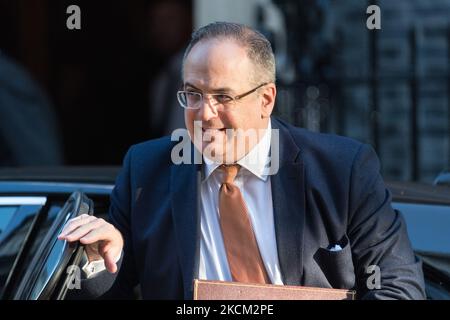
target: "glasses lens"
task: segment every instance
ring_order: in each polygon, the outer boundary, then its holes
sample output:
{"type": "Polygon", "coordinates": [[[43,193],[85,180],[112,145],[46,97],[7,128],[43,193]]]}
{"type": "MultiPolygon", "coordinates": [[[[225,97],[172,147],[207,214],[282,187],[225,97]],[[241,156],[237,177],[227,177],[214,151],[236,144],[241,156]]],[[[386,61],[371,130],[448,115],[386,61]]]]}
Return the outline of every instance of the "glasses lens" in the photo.
{"type": "Polygon", "coordinates": [[[198,108],[200,105],[202,99],[202,95],[200,93],[184,91],[179,91],[177,95],[179,103],[185,108],[198,108]]]}
{"type": "Polygon", "coordinates": [[[217,103],[218,104],[226,106],[227,105],[232,103],[233,99],[233,98],[228,95],[220,94],[216,94],[218,95],[214,95],[214,98],[217,103]]]}
{"type": "MultiPolygon", "coordinates": [[[[180,104],[183,108],[196,109],[200,108],[203,98],[202,94],[197,92],[183,91],[177,91],[177,97],[180,104]]],[[[223,94],[214,94],[210,95],[212,99],[211,104],[220,109],[227,108],[231,107],[234,103],[234,99],[231,96],[223,94]]]]}
{"type": "Polygon", "coordinates": [[[202,95],[200,93],[192,92],[186,92],[187,106],[190,108],[198,108],[200,105],[202,99],[202,95]]]}

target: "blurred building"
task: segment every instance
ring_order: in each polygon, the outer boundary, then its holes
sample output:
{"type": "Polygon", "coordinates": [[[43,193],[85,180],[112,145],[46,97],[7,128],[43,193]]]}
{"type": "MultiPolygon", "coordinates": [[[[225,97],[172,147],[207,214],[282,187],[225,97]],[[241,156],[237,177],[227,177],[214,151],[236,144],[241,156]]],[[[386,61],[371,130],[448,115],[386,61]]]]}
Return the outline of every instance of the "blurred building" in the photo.
{"type": "Polygon", "coordinates": [[[373,145],[380,156],[383,174],[387,179],[431,181],[443,170],[450,166],[450,13],[450,1],[444,0],[429,1],[425,0],[368,1],[356,0],[337,1],[327,0],[251,0],[242,4],[236,1],[202,0],[196,0],[194,25],[201,25],[216,20],[229,20],[249,24],[271,36],[278,62],[278,84],[279,90],[276,114],[310,130],[336,133],[352,137],[373,145]],[[381,30],[368,30],[366,26],[366,9],[371,3],[381,7],[381,30]]]}
{"type": "Polygon", "coordinates": [[[385,176],[393,179],[410,180],[433,181],[437,174],[450,165],[450,100],[449,96],[450,76],[450,2],[445,0],[430,1],[422,0],[412,1],[408,0],[388,1],[384,0],[377,2],[381,9],[382,28],[378,31],[370,31],[361,27],[362,21],[361,13],[367,8],[367,3],[360,1],[330,2],[330,11],[335,23],[333,27],[341,39],[335,54],[336,63],[339,67],[339,87],[340,102],[335,109],[345,108],[341,126],[341,133],[372,143],[377,149],[381,159],[385,176]]]}

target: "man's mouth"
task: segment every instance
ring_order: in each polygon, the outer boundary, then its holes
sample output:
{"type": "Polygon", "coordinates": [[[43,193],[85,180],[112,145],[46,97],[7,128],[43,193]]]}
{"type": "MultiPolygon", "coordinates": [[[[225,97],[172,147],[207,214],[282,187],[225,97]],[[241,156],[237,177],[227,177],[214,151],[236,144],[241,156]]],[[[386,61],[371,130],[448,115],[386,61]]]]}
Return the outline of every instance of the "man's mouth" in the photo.
{"type": "Polygon", "coordinates": [[[202,127],[202,132],[211,131],[209,132],[218,131],[223,132],[227,129],[225,128],[206,128],[202,127]]]}

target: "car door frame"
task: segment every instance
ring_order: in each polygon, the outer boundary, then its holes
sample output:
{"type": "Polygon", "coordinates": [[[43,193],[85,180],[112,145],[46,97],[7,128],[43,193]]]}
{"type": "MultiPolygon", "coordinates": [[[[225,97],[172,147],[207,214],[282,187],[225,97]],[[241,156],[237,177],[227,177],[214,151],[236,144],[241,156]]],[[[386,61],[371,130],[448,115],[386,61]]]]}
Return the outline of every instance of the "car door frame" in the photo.
{"type": "Polygon", "coordinates": [[[93,201],[80,191],[75,191],[70,196],[56,218],[33,258],[29,268],[20,282],[12,299],[24,300],[64,299],[68,287],[67,285],[71,275],[66,273],[67,267],[72,264],[78,264],[81,259],[84,248],[77,243],[70,243],[57,239],[57,237],[68,220],[84,214],[92,215],[94,207],[93,201]],[[56,260],[49,259],[56,257],[56,260]]]}

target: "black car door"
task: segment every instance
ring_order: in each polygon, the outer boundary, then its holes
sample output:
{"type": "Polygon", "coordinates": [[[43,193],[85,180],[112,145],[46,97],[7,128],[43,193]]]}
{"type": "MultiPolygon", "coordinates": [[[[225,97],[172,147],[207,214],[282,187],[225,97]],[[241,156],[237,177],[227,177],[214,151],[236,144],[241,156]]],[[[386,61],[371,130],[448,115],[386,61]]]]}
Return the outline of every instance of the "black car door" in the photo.
{"type": "Polygon", "coordinates": [[[64,299],[68,289],[76,289],[80,274],[79,265],[83,255],[83,247],[76,243],[69,244],[65,241],[58,240],[57,238],[67,221],[82,214],[93,214],[93,202],[83,192],[75,191],[69,198],[61,210],[35,254],[29,268],[25,273],[12,297],[14,299],[24,300],[57,299],[64,299]]]}

